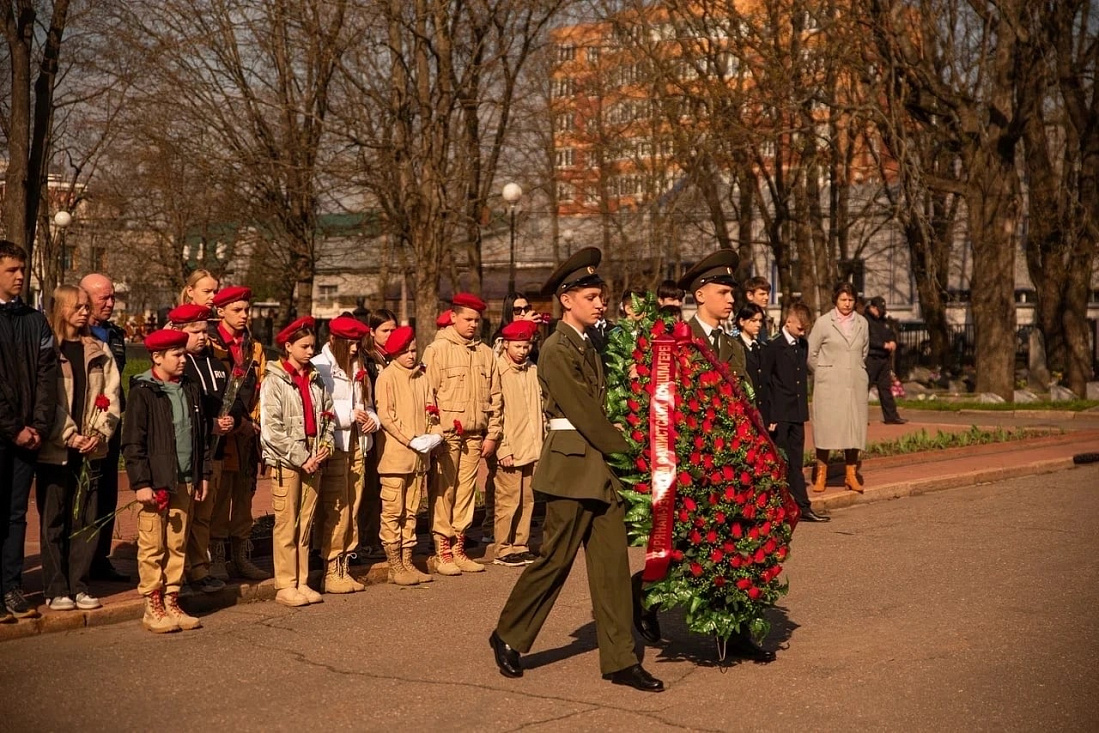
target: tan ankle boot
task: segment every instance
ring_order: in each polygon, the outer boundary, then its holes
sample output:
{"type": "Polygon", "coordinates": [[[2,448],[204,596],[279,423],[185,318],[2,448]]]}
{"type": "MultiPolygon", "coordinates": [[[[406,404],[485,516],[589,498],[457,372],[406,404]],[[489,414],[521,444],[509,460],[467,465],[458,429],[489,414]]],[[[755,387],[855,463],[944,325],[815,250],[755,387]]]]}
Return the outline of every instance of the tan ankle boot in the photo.
{"type": "Polygon", "coordinates": [[[817,460],[815,468],[816,472],[814,478],[813,491],[819,493],[824,492],[826,489],[828,463],[817,460]]]}
{"type": "Polygon", "coordinates": [[[231,538],[231,556],[234,574],[244,579],[256,581],[265,580],[271,576],[254,564],[251,560],[251,552],[252,548],[251,541],[235,538],[231,538]]]}
{"type": "Polygon", "coordinates": [[[446,576],[455,576],[460,575],[462,571],[455,562],[455,558],[451,551],[449,539],[435,534],[434,539],[436,551],[434,572],[446,576]]]}
{"type": "Polygon", "coordinates": [[[864,493],[864,487],[860,482],[857,475],[857,465],[845,465],[845,488],[860,494],[864,493]]]}
{"type": "Polygon", "coordinates": [[[178,593],[167,593],[164,597],[164,605],[167,615],[172,618],[179,627],[183,630],[192,630],[200,628],[202,625],[199,619],[186,613],[179,605],[178,600],[178,593]]]}
{"type": "Polygon", "coordinates": [[[353,593],[355,589],[349,578],[345,573],[341,556],[327,562],[326,573],[323,582],[324,593],[341,594],[353,593]]]}
{"type": "Polygon", "coordinates": [[[402,547],[400,555],[401,559],[401,563],[405,569],[415,577],[422,583],[432,582],[433,578],[430,574],[422,573],[417,569],[412,560],[412,549],[408,548],[402,547]]]}
{"type": "Polygon", "coordinates": [[[388,545],[384,548],[389,566],[388,575],[388,582],[394,584],[401,586],[409,586],[418,584],[420,581],[415,575],[404,567],[400,554],[398,546],[388,545]]]}
{"type": "Polygon", "coordinates": [[[360,592],[366,590],[366,585],[356,579],[352,574],[350,570],[350,554],[344,554],[340,556],[340,561],[342,565],[342,571],[345,578],[351,586],[353,592],[360,592]]]}
{"type": "Polygon", "coordinates": [[[145,629],[154,633],[169,633],[179,631],[180,627],[176,621],[168,613],[165,607],[163,590],[156,590],[145,596],[145,609],[142,622],[145,629]]]}
{"type": "Polygon", "coordinates": [[[452,548],[454,562],[463,573],[477,573],[486,571],[484,565],[476,562],[467,557],[464,552],[464,535],[458,535],[452,548]]]}

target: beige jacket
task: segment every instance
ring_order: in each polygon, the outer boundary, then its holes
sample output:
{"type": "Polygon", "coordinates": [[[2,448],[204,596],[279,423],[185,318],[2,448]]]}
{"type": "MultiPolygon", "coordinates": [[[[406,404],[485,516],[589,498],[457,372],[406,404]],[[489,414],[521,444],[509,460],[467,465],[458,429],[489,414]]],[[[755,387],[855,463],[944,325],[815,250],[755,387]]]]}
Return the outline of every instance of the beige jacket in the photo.
{"type": "Polygon", "coordinates": [[[502,421],[500,377],[496,357],[488,346],[478,340],[467,340],[458,335],[452,326],[438,331],[435,341],[425,349],[422,358],[427,367],[428,380],[435,388],[436,402],[439,406],[441,425],[445,432],[454,432],[454,421],[459,421],[467,434],[482,434],[488,439],[499,440],[502,433],[502,421]]]}
{"type": "Polygon", "coordinates": [[[82,415],[73,416],[69,410],[73,397],[73,373],[71,363],[59,352],[58,403],[53,431],[39,452],[38,461],[55,465],[66,465],[68,458],[68,441],[77,435],[85,434],[85,429],[97,432],[102,436],[99,449],[88,457],[96,459],[104,457],[107,452],[107,442],[118,427],[120,421],[121,377],[113,357],[104,344],[91,336],[84,336],[80,338],[84,348],[84,362],[86,378],[85,404],[82,415]],[[94,405],[98,395],[105,395],[109,401],[109,408],[103,412],[94,405]]]}
{"type": "Polygon", "coordinates": [[[429,433],[442,434],[442,427],[432,418],[433,425],[429,425],[427,406],[435,404],[426,371],[419,367],[409,369],[394,361],[382,370],[375,385],[376,409],[383,429],[377,433],[378,447],[378,473],[387,475],[419,473],[427,469],[426,457],[407,446],[415,436],[429,433]]]}
{"type": "Polygon", "coordinates": [[[516,364],[505,354],[498,358],[503,401],[503,436],[497,452],[498,458],[512,457],[515,466],[524,466],[536,461],[541,453],[544,437],[544,424],[541,389],[538,380],[536,367],[529,360],[524,364],[516,364]]]}

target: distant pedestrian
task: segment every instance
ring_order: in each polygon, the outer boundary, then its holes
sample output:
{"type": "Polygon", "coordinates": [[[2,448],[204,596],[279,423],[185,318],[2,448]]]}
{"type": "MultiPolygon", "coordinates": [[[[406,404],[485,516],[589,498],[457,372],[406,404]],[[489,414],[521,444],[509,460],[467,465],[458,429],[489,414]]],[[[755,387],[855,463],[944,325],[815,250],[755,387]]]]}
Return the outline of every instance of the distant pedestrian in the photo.
{"type": "Polygon", "coordinates": [[[503,407],[503,432],[500,446],[497,451],[498,465],[496,473],[496,500],[494,522],[494,563],[511,567],[522,567],[533,562],[537,556],[530,552],[528,545],[534,500],[532,482],[535,465],[541,453],[544,435],[544,420],[542,410],[542,396],[537,374],[537,368],[528,358],[536,327],[534,323],[527,321],[515,321],[502,330],[504,353],[498,357],[503,407]]]}
{"type": "Polygon", "coordinates": [[[45,316],[23,303],[21,296],[25,279],[26,251],[8,240],[0,240],[0,389],[0,506],[3,512],[0,516],[0,623],[38,616],[37,611],[22,594],[22,577],[26,531],[26,515],[38,452],[51,433],[56,420],[58,365],[55,339],[45,316]]]}
{"type": "Polygon", "coordinates": [[[98,472],[85,463],[103,457],[120,420],[121,378],[113,358],[103,343],[91,336],[88,328],[89,296],[83,289],[70,285],[61,285],[54,291],[50,313],[51,326],[59,347],[58,420],[40,452],[36,480],[37,505],[41,522],[41,548],[44,591],[50,610],[88,610],[100,607],[100,601],[88,592],[88,577],[98,539],[90,530],[95,520],[97,508],[98,472]]]}
{"type": "Polygon", "coordinates": [[[432,576],[419,571],[413,564],[412,557],[416,542],[416,518],[427,487],[432,454],[443,442],[443,432],[429,377],[418,361],[413,328],[405,326],[395,329],[383,347],[391,361],[378,378],[376,396],[378,413],[383,429],[378,435],[378,471],[381,483],[381,540],[389,566],[388,582],[404,586],[432,582],[432,576]]]}
{"type": "Polygon", "coordinates": [[[841,283],[833,291],[834,308],[816,321],[809,337],[808,363],[813,375],[812,427],[817,461],[814,492],[825,491],[829,451],[838,449],[844,451],[845,473],[845,487],[860,494],[864,490],[857,473],[860,450],[865,450],[868,415],[868,380],[865,363],[869,345],[869,329],[866,319],[855,312],[856,292],[851,283],[841,283]]]}
{"type": "Polygon", "coordinates": [[[190,520],[195,502],[205,501],[212,465],[201,389],[185,376],[187,333],[163,329],[148,335],[144,342],[152,362],[151,369],[131,380],[127,418],[124,424],[122,443],[129,483],[142,507],[138,514],[137,554],[139,575],[138,590],[145,599],[143,626],[154,634],[201,628],[201,622],[180,608],[178,601],[183,582],[190,520]]]}
{"type": "Polygon", "coordinates": [[[886,319],[886,306],[884,298],[877,296],[869,301],[866,310],[866,316],[869,328],[869,349],[866,361],[869,384],[876,387],[885,424],[904,424],[908,421],[899,416],[893,392],[893,365],[897,347],[895,330],[886,319]]]}

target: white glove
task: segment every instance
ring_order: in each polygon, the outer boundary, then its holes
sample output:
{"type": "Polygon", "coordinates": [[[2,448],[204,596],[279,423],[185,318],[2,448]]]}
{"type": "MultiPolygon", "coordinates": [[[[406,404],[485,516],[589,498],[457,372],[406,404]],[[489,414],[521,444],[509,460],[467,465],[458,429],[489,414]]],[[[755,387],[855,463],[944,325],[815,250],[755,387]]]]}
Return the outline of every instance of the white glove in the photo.
{"type": "Polygon", "coordinates": [[[435,448],[442,443],[442,436],[435,434],[425,434],[414,437],[410,442],[409,447],[418,452],[425,454],[429,453],[435,448]]]}

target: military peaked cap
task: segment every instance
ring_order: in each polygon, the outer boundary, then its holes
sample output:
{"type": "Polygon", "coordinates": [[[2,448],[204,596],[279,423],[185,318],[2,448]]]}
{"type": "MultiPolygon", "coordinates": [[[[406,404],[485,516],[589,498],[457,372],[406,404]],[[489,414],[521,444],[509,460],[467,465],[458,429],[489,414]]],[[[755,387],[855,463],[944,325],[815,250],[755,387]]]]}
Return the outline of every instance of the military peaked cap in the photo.
{"type": "Polygon", "coordinates": [[[736,283],[734,275],[740,259],[735,252],[729,249],[720,249],[703,259],[684,274],[677,283],[678,287],[690,293],[709,283],[715,283],[735,287],[736,283]]]}
{"type": "Polygon", "coordinates": [[[572,289],[584,287],[596,287],[603,286],[604,282],[595,271],[601,261],[602,255],[600,249],[593,247],[589,247],[576,252],[557,268],[544,284],[541,291],[541,295],[555,295],[559,296],[572,289]]]}

